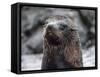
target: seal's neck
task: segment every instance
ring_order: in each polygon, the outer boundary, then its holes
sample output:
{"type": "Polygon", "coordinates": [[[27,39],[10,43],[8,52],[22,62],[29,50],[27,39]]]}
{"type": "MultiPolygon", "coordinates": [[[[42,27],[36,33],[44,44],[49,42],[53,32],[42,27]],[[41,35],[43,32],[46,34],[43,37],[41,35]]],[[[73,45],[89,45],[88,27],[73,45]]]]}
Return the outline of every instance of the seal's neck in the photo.
{"type": "Polygon", "coordinates": [[[43,49],[44,53],[42,67],[44,69],[61,69],[68,68],[72,67],[70,64],[65,61],[64,52],[64,48],[59,46],[58,47],[54,47],[47,44],[47,42],[45,42],[44,47],[44,51],[43,49]]]}

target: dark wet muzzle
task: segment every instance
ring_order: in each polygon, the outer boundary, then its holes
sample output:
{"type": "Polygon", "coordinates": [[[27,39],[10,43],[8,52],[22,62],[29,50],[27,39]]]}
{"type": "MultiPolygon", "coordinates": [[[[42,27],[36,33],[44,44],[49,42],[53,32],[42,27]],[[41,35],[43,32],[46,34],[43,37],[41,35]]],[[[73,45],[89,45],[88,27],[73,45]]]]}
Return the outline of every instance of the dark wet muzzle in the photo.
{"type": "Polygon", "coordinates": [[[56,46],[61,44],[60,38],[51,30],[53,28],[48,28],[50,29],[47,29],[45,37],[50,45],[55,45],[56,46]]]}

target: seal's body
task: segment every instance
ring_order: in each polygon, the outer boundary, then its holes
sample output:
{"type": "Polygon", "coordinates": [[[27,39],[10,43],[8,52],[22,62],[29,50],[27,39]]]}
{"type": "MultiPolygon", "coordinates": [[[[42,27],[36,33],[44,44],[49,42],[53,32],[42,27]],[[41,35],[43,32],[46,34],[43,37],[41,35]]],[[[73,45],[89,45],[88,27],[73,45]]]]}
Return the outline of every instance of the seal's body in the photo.
{"type": "Polygon", "coordinates": [[[42,68],[42,70],[51,69],[58,69],[73,68],[78,68],[83,66],[82,61],[82,54],[80,48],[79,36],[77,30],[77,29],[72,20],[68,17],[62,16],[58,16],[58,15],[56,16],[52,16],[47,19],[46,18],[46,22],[44,30],[44,34],[43,38],[44,36],[43,52],[42,68]]]}

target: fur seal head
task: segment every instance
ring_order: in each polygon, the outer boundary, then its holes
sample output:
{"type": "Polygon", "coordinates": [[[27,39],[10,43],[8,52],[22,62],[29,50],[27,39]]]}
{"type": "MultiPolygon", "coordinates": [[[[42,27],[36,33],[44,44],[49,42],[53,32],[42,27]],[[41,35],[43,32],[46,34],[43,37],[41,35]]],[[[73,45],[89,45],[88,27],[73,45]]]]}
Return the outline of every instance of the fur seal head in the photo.
{"type": "Polygon", "coordinates": [[[64,45],[65,39],[65,38],[69,36],[69,34],[71,31],[75,31],[76,29],[75,25],[74,27],[71,20],[67,17],[63,16],[57,16],[59,15],[55,16],[52,16],[45,20],[47,21],[44,23],[47,23],[43,26],[45,27],[44,30],[44,38],[46,39],[43,39],[47,41],[49,45],[56,46],[64,45]]]}

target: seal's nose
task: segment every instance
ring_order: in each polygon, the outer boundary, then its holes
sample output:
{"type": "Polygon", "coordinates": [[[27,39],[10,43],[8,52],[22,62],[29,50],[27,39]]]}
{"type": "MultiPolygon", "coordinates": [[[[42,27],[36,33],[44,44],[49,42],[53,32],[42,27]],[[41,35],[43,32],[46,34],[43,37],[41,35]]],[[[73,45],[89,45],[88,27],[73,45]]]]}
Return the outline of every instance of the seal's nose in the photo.
{"type": "Polygon", "coordinates": [[[49,31],[53,30],[52,29],[52,26],[48,26],[47,29],[49,31]]]}

